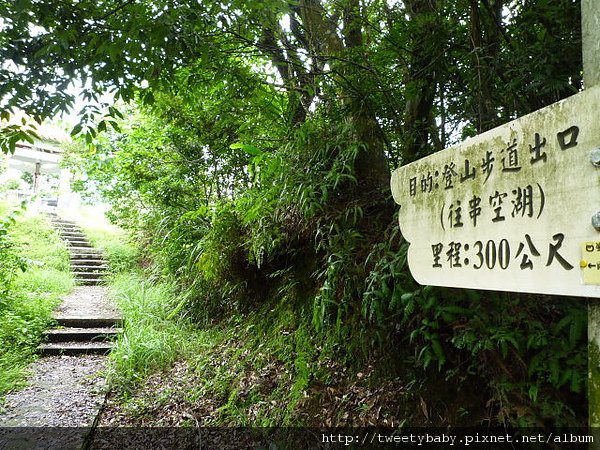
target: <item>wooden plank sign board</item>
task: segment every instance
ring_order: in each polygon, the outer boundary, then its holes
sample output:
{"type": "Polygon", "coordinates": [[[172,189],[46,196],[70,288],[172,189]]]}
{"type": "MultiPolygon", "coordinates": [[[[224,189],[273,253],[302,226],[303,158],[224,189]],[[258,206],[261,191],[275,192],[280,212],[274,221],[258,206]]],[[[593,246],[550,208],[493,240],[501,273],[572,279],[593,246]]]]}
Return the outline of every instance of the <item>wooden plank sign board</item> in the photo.
{"type": "Polygon", "coordinates": [[[591,163],[591,152],[600,146],[600,88],[592,88],[439,152],[402,167],[393,172],[391,182],[394,199],[400,206],[399,220],[402,233],[409,243],[408,262],[412,274],[419,283],[430,285],[591,297],[600,297],[600,233],[592,224],[592,218],[600,209],[600,168],[591,163]]]}

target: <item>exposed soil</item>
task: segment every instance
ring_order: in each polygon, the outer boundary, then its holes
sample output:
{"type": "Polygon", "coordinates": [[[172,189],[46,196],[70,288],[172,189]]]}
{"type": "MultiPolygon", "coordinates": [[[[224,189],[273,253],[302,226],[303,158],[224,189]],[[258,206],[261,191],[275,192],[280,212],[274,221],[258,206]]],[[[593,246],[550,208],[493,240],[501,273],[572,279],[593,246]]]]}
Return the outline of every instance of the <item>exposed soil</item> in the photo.
{"type": "MultiPolygon", "coordinates": [[[[179,361],[168,372],[153,374],[140,385],[126,403],[113,392],[108,397],[99,421],[99,427],[163,427],[196,426],[207,427],[224,424],[221,410],[228,400],[213,393],[191,397],[190,393],[204,382],[185,362],[179,361]]],[[[403,405],[406,401],[406,393],[400,379],[390,380],[375,388],[369,386],[368,379],[372,374],[372,367],[366,367],[364,373],[359,373],[358,377],[350,378],[341,367],[332,362],[332,370],[339,369],[337,380],[327,385],[317,383],[306,392],[306,397],[298,406],[297,420],[304,425],[314,427],[331,426],[376,426],[395,427],[402,422],[403,405]]],[[[261,371],[245,373],[237,386],[238,396],[245,397],[251,392],[263,392],[263,400],[248,406],[245,415],[251,424],[257,421],[258,407],[270,409],[274,411],[287,408],[285,402],[275,400],[267,401],[268,392],[283,383],[284,369],[274,364],[270,364],[261,371]]],[[[226,361],[215,361],[215,365],[226,361]]]]}

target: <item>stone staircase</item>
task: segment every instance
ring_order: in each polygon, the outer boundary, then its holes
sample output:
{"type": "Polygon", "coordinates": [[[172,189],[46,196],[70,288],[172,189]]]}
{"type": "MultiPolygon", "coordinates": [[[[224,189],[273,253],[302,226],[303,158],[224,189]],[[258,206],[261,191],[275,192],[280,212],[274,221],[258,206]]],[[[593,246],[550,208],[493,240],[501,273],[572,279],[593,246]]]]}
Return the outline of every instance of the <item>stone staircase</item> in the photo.
{"type": "Polygon", "coordinates": [[[72,269],[77,283],[80,285],[97,285],[101,283],[107,269],[108,268],[100,251],[92,246],[85,236],[80,227],[74,222],[53,217],[52,220],[52,225],[60,234],[62,238],[66,243],[70,253],[72,269]]]}
{"type": "Polygon", "coordinates": [[[54,355],[106,354],[110,352],[114,346],[114,342],[119,334],[123,331],[120,326],[122,322],[120,318],[116,317],[99,320],[97,318],[81,317],[74,318],[66,317],[56,317],[58,324],[61,328],[52,329],[46,332],[46,342],[40,345],[38,349],[39,353],[45,356],[54,355]]]}
{"type": "Polygon", "coordinates": [[[60,234],[67,245],[70,255],[72,270],[78,285],[73,292],[64,298],[62,304],[53,315],[60,328],[52,329],[46,333],[46,342],[37,349],[43,355],[61,355],[106,354],[112,349],[114,340],[122,330],[122,317],[110,304],[105,287],[100,286],[108,268],[100,251],[92,246],[75,222],[61,219],[56,216],[50,216],[51,224],[60,234]]]}

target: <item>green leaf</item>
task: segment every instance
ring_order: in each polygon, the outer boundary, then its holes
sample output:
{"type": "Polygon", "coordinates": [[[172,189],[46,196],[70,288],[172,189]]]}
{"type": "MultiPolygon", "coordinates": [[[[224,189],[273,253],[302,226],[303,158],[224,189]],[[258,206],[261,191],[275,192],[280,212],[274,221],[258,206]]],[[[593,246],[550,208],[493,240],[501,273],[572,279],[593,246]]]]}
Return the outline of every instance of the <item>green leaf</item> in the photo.
{"type": "Polygon", "coordinates": [[[258,156],[263,154],[263,152],[258,148],[254,146],[246,144],[240,143],[235,143],[230,145],[231,150],[232,149],[241,149],[248,154],[252,156],[258,156]]]}
{"type": "Polygon", "coordinates": [[[108,122],[116,132],[121,133],[121,129],[117,122],[112,120],[108,122]]]}
{"type": "Polygon", "coordinates": [[[108,111],[109,109],[109,115],[112,117],[120,119],[124,119],[124,115],[116,108],[112,106],[109,106],[108,111]]]}
{"type": "Polygon", "coordinates": [[[437,338],[434,338],[431,342],[432,348],[438,360],[438,367],[440,370],[446,360],[446,356],[445,355],[441,344],[437,338]]]}
{"type": "Polygon", "coordinates": [[[572,347],[576,345],[583,336],[584,332],[584,326],[583,322],[574,318],[571,324],[569,331],[569,342],[572,347]]]}
{"type": "Polygon", "coordinates": [[[34,144],[34,136],[30,133],[26,131],[24,131],[20,133],[20,138],[30,143],[30,144],[34,144]]]}
{"type": "Polygon", "coordinates": [[[560,371],[559,364],[557,360],[558,359],[552,358],[554,359],[551,359],[549,364],[550,372],[550,376],[549,380],[554,386],[558,386],[559,382],[560,371]]]}
{"type": "Polygon", "coordinates": [[[82,124],[80,123],[76,125],[75,125],[71,131],[70,135],[72,136],[76,136],[77,135],[81,132],[82,128],[82,124]]]}
{"type": "Polygon", "coordinates": [[[528,394],[531,400],[535,403],[537,403],[538,393],[538,386],[534,385],[532,385],[529,390],[528,394]]]}
{"type": "Polygon", "coordinates": [[[582,378],[576,370],[572,372],[570,388],[572,392],[580,393],[582,389],[583,382],[582,378]]]}

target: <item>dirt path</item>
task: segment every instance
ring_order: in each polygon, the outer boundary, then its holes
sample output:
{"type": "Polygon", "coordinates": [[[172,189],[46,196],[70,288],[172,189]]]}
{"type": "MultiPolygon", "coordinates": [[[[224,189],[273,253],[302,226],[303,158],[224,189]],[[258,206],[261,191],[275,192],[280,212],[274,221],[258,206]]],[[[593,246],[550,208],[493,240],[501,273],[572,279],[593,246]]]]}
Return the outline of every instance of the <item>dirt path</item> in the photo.
{"type": "Polygon", "coordinates": [[[106,367],[106,357],[95,355],[84,355],[80,356],[56,356],[41,358],[30,366],[32,374],[28,379],[28,385],[25,389],[9,394],[6,399],[0,419],[0,427],[82,427],[91,426],[104,399],[106,387],[102,372],[106,367]]]}
{"type": "MultiPolygon", "coordinates": [[[[36,448],[55,449],[80,448],[86,433],[93,424],[104,401],[107,389],[104,372],[107,366],[107,356],[89,355],[68,356],[60,355],[43,357],[31,365],[29,369],[31,374],[28,378],[28,386],[24,389],[7,395],[4,403],[0,408],[0,448],[31,449],[36,448]],[[28,429],[24,427],[43,427],[42,431],[28,429]],[[71,431],[62,427],[72,427],[71,431]],[[62,431],[55,429],[61,427],[62,431]]],[[[53,313],[56,319],[89,319],[98,320],[120,316],[108,297],[107,288],[100,286],[81,286],[65,297],[62,305],[53,313]]]]}
{"type": "Polygon", "coordinates": [[[108,298],[107,288],[103,286],[78,286],[68,295],[64,298],[62,303],[55,311],[53,315],[57,320],[82,318],[91,319],[108,319],[121,316],[117,309],[108,298]]]}

